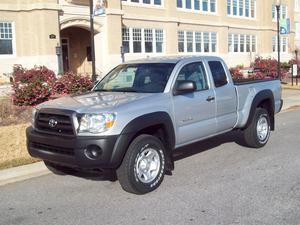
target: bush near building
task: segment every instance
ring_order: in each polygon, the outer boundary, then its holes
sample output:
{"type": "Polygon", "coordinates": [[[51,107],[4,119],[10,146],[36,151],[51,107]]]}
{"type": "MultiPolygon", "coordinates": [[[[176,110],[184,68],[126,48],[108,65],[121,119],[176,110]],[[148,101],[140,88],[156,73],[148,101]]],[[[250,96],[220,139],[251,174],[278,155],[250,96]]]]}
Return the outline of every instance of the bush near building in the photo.
{"type": "Polygon", "coordinates": [[[93,85],[92,80],[86,75],[80,75],[72,73],[71,74],[70,72],[63,75],[57,80],[55,82],[53,86],[53,94],[67,95],[68,94],[77,94],[85,92],[91,90],[91,89],[93,85]]]}
{"type": "Polygon", "coordinates": [[[72,73],[68,73],[64,74],[58,79],[55,77],[55,73],[44,66],[37,66],[33,68],[28,70],[24,68],[20,65],[16,65],[13,69],[13,78],[12,87],[13,91],[12,98],[14,105],[21,106],[33,106],[41,103],[50,99],[54,96],[56,97],[62,95],[82,93],[87,91],[92,88],[92,82],[90,78],[86,75],[81,75],[72,73]]]}
{"type": "MultiPolygon", "coordinates": [[[[253,72],[246,75],[246,76],[242,73],[241,69],[243,69],[239,66],[235,67],[229,69],[233,78],[233,80],[237,81],[250,80],[272,79],[276,79],[278,75],[277,72],[277,60],[272,58],[269,58],[265,59],[261,57],[257,57],[251,65],[252,71],[253,72]]],[[[294,62],[290,60],[288,63],[281,63],[281,78],[285,78],[288,74],[290,68],[293,63],[294,62]]]]}

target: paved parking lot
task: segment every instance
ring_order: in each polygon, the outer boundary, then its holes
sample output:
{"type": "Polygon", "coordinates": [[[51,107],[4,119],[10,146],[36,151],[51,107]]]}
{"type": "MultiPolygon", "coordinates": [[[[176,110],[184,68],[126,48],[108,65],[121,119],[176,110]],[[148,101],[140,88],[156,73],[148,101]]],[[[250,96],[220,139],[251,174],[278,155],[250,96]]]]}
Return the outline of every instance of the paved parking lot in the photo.
{"type": "Polygon", "coordinates": [[[250,149],[239,145],[238,132],[233,132],[180,149],[174,155],[176,160],[175,169],[172,176],[166,176],[164,182],[155,192],[141,196],[134,195],[124,192],[118,183],[94,178],[67,176],[48,175],[0,187],[0,224],[10,225],[29,224],[74,224],[126,224],[130,225],[151,224],[179,224],[209,225],[213,224],[270,225],[295,225],[300,224],[300,150],[299,146],[300,114],[300,109],[281,113],[276,116],[277,129],[272,135],[269,143],[262,149],[250,149]]]}

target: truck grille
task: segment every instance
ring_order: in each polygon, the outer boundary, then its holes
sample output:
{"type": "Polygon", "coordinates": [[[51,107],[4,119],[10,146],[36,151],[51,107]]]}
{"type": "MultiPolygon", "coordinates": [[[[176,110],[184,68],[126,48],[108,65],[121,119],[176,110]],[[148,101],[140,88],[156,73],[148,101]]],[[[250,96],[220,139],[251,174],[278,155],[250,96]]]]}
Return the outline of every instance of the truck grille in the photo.
{"type": "Polygon", "coordinates": [[[69,155],[74,155],[74,150],[71,148],[60,147],[52,146],[44,144],[34,142],[30,142],[30,146],[33,148],[34,148],[45,151],[50,152],[62,154],[69,155]]]}
{"type": "Polygon", "coordinates": [[[74,133],[71,116],[67,115],[63,115],[47,113],[40,112],[37,117],[36,120],[36,128],[41,131],[43,131],[60,134],[70,135],[74,135],[74,133]]]}

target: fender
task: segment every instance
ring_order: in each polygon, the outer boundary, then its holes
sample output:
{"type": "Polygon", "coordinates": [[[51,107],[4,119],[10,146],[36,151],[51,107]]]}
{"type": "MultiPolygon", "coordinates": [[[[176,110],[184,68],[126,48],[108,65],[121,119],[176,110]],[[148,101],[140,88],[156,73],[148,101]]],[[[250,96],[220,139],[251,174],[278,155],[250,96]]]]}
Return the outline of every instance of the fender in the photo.
{"type": "Polygon", "coordinates": [[[252,103],[249,115],[245,128],[248,127],[253,119],[255,110],[262,102],[266,101],[270,101],[271,103],[271,104],[270,106],[269,104],[267,109],[269,113],[271,124],[271,130],[274,130],[275,126],[274,115],[275,105],[274,100],[274,96],[271,90],[264,90],[257,93],[252,102],[252,103]]]}
{"type": "Polygon", "coordinates": [[[111,158],[111,162],[117,167],[120,165],[130,144],[135,137],[142,133],[146,129],[158,125],[163,126],[165,131],[166,144],[166,148],[167,152],[165,153],[170,157],[168,157],[172,164],[173,164],[171,156],[172,156],[172,151],[175,146],[175,133],[172,120],[168,113],[160,111],[162,112],[156,112],[143,115],[136,118],[129,122],[122,131],[115,144],[111,158]]]}

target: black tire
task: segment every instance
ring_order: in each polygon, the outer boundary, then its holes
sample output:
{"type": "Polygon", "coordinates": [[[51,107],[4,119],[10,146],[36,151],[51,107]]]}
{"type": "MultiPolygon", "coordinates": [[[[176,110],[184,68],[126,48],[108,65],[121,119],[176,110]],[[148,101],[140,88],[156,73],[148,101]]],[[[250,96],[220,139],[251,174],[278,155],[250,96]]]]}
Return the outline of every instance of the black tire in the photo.
{"type": "Polygon", "coordinates": [[[257,108],[255,111],[254,116],[250,124],[249,125],[243,132],[244,139],[246,146],[254,148],[260,148],[264,146],[268,141],[270,136],[270,118],[269,114],[267,110],[263,108],[257,108]],[[262,131],[258,128],[259,124],[263,123],[263,127],[262,131]]]}
{"type": "Polygon", "coordinates": [[[45,166],[53,173],[57,175],[62,175],[71,174],[75,171],[70,168],[54,164],[50,162],[46,161],[44,161],[45,166]]]}
{"type": "Polygon", "coordinates": [[[153,136],[149,135],[140,135],[133,140],[130,145],[125,155],[121,165],[117,170],[117,176],[120,183],[123,189],[128,192],[136,194],[144,194],[150,192],[154,190],[160,185],[163,180],[165,172],[165,150],[163,145],[159,139],[153,136]],[[157,166],[151,173],[151,165],[157,166]],[[150,171],[146,176],[143,174],[148,172],[146,171],[150,171]],[[148,175],[152,179],[147,179],[148,175]]]}

